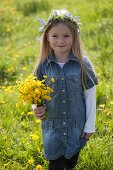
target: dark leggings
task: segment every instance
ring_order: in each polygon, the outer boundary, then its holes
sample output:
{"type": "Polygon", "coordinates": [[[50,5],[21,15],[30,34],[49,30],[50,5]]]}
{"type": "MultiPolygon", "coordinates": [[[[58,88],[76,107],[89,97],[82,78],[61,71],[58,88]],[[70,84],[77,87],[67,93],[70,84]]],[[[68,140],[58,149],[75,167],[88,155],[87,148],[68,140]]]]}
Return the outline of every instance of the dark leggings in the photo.
{"type": "Polygon", "coordinates": [[[76,166],[79,154],[79,151],[78,153],[74,155],[71,159],[67,159],[63,156],[55,160],[50,160],[49,163],[49,170],[70,170],[74,168],[76,166]]]}

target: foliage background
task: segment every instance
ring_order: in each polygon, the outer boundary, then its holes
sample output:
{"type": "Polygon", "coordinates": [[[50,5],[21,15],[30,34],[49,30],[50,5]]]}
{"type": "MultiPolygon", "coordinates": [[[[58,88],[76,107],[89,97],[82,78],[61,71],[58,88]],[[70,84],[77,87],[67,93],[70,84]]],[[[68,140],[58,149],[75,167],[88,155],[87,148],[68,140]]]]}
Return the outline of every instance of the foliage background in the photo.
{"type": "Polygon", "coordinates": [[[96,132],[88,143],[86,148],[82,149],[76,169],[79,170],[107,170],[105,169],[113,170],[113,97],[113,66],[112,68],[113,58],[113,17],[112,0],[72,0],[74,1],[67,0],[63,1],[59,0],[37,0],[3,0],[5,1],[0,0],[0,134],[0,169],[5,170],[31,170],[35,169],[37,164],[42,165],[43,169],[47,170],[47,166],[48,162],[45,160],[43,152],[43,146],[41,138],[41,134],[40,123],[34,116],[30,106],[22,103],[18,100],[16,95],[12,93],[12,88],[15,84],[17,79],[22,80],[32,73],[35,66],[39,50],[39,43],[35,40],[38,33],[37,28],[39,24],[36,19],[39,17],[43,18],[47,18],[51,10],[65,8],[70,11],[74,15],[79,15],[82,23],[81,34],[86,55],[90,58],[93,63],[98,76],[99,84],[97,87],[97,115],[96,132]]]}

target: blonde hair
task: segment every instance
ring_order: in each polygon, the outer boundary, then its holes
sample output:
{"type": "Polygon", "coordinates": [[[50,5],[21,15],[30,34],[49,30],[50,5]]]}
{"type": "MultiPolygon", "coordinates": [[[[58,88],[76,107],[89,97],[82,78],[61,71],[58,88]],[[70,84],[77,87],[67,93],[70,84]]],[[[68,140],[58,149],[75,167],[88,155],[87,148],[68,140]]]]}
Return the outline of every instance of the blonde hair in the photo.
{"type": "Polygon", "coordinates": [[[39,66],[45,61],[52,52],[52,50],[50,46],[49,42],[47,38],[47,35],[51,28],[52,28],[58,24],[60,23],[64,23],[69,28],[71,32],[73,37],[73,41],[72,50],[73,54],[77,57],[81,67],[82,77],[82,84],[85,89],[86,89],[86,83],[85,76],[86,78],[85,70],[83,64],[83,59],[82,61],[83,55],[83,49],[81,40],[80,35],[79,29],[75,26],[75,24],[70,21],[67,20],[63,21],[59,21],[55,20],[57,21],[52,21],[54,22],[50,24],[43,33],[41,37],[41,41],[40,45],[41,45],[40,49],[40,53],[38,57],[37,63],[34,71],[34,74],[36,74],[39,66]]]}

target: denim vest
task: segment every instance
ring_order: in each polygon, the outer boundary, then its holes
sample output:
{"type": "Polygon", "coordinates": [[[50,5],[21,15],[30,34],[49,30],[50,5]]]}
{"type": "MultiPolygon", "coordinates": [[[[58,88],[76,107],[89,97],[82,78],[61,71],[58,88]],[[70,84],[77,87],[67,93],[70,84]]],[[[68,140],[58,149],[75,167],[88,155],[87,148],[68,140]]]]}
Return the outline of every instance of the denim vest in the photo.
{"type": "MultiPolygon", "coordinates": [[[[86,111],[85,100],[83,91],[83,87],[81,81],[81,68],[77,58],[71,53],[69,57],[69,61],[63,66],[63,68],[60,67],[55,60],[55,56],[53,54],[49,56],[47,60],[42,64],[40,66],[37,72],[37,75],[39,79],[43,79],[43,75],[47,75],[46,84],[50,86],[54,91],[51,96],[52,97],[51,101],[46,101],[45,104],[46,104],[47,118],[43,120],[41,124],[42,126],[42,133],[44,146],[45,156],[48,160],[54,160],[64,155],[67,159],[71,158],[72,156],[78,152],[84,147],[86,143],[85,139],[81,138],[81,134],[83,130],[86,120],[86,111]],[[51,78],[55,78],[55,82],[50,82],[51,78]]],[[[93,70],[91,62],[86,58],[84,56],[83,61],[83,63],[86,70],[86,79],[88,87],[89,88],[90,88],[97,84],[97,79],[93,70]]]]}

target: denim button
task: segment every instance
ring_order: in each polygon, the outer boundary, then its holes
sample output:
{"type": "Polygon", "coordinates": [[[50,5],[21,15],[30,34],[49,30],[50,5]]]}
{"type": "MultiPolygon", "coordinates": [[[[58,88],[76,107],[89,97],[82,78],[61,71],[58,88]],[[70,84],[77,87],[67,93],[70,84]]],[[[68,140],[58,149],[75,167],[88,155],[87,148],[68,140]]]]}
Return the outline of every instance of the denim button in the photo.
{"type": "Polygon", "coordinates": [[[66,133],[62,133],[65,135],[66,135],[66,133]]]}
{"type": "Polygon", "coordinates": [[[65,104],[67,102],[64,100],[61,102],[65,104]]]}
{"type": "Polygon", "coordinates": [[[62,92],[65,92],[65,89],[62,89],[62,92]]]}
{"type": "Polygon", "coordinates": [[[66,122],[61,123],[64,125],[66,125],[66,122]]]}
{"type": "Polygon", "coordinates": [[[65,115],[66,113],[64,110],[63,114],[65,115]]]}
{"type": "Polygon", "coordinates": [[[63,80],[64,80],[64,77],[60,78],[63,80]]]}

